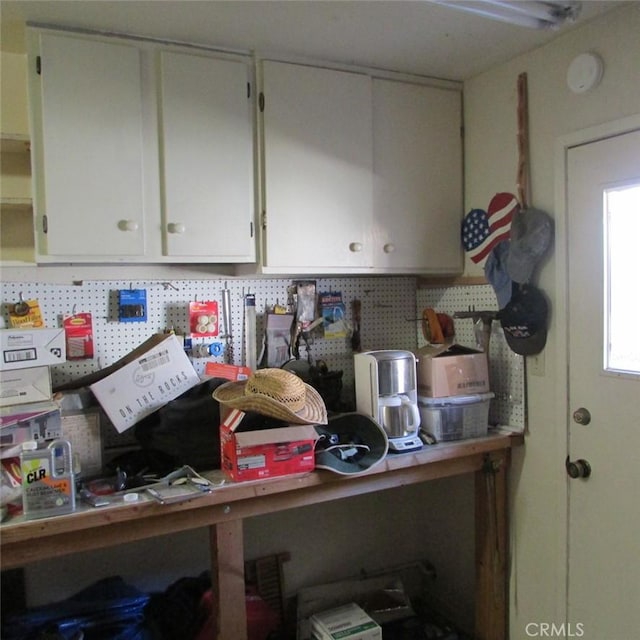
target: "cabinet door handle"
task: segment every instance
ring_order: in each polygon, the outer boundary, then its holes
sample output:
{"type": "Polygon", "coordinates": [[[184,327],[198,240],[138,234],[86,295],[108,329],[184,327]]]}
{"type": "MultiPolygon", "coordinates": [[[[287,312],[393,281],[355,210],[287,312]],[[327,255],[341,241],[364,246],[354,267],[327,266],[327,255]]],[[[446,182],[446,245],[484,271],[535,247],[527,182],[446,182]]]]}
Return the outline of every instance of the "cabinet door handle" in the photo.
{"type": "Polygon", "coordinates": [[[134,220],[120,220],[118,223],[118,228],[123,231],[134,232],[139,229],[139,223],[134,220]]]}
{"type": "Polygon", "coordinates": [[[186,226],[182,223],[168,223],[167,228],[169,233],[176,234],[181,234],[185,233],[186,230],[186,226]]]}
{"type": "Polygon", "coordinates": [[[361,243],[357,242],[353,242],[349,244],[349,250],[352,252],[359,252],[361,251],[363,247],[361,243]]]}
{"type": "Polygon", "coordinates": [[[396,248],[394,244],[392,243],[388,243],[383,246],[383,251],[388,254],[394,252],[396,248]]]}

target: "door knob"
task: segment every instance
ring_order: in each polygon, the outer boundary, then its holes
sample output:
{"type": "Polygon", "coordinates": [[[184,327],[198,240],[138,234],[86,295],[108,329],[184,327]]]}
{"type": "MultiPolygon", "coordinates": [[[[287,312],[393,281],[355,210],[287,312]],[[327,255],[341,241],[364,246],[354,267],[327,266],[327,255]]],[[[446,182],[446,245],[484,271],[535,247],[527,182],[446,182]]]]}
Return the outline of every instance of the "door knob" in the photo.
{"type": "Polygon", "coordinates": [[[591,467],[588,461],[583,459],[571,461],[568,455],[565,464],[567,473],[572,479],[583,478],[588,478],[591,474],[591,467]]]}
{"type": "Polygon", "coordinates": [[[573,420],[578,424],[584,425],[588,425],[591,420],[591,416],[589,411],[586,408],[582,407],[573,412],[573,420]]]}

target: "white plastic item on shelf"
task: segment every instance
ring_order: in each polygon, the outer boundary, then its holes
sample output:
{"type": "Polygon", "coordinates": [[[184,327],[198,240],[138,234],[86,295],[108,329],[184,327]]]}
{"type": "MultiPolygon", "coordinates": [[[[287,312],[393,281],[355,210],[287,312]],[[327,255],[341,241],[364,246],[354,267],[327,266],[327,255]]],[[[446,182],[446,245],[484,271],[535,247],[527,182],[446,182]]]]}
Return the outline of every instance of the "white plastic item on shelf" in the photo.
{"type": "Polygon", "coordinates": [[[448,441],[486,436],[488,432],[488,419],[490,403],[495,394],[491,392],[464,396],[453,396],[434,398],[422,396],[418,396],[418,402],[421,419],[421,429],[439,441],[448,441]]]}

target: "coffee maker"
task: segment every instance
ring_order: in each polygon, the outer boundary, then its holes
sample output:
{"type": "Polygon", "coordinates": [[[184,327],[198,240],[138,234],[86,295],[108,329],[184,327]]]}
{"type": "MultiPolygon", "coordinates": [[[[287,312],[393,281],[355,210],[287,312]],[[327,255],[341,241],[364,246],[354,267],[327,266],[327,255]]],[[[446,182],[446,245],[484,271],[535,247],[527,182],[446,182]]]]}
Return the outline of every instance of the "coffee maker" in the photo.
{"type": "Polygon", "coordinates": [[[354,366],[356,405],[357,410],[373,418],[384,428],[389,440],[389,452],[403,452],[421,449],[423,445],[419,436],[420,418],[417,396],[416,358],[412,352],[400,350],[376,350],[354,354],[354,366]]]}

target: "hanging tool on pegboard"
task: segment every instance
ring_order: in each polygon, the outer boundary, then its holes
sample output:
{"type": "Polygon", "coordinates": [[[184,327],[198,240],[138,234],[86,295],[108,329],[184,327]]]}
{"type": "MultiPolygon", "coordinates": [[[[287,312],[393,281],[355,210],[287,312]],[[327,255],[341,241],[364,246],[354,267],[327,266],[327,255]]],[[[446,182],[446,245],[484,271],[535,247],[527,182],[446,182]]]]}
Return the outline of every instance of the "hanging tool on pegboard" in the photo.
{"type": "Polygon", "coordinates": [[[244,333],[243,348],[243,364],[255,372],[257,365],[257,349],[256,326],[256,318],[255,293],[248,293],[243,296],[243,308],[244,316],[243,329],[244,333]]]}
{"type": "Polygon", "coordinates": [[[222,311],[224,327],[224,333],[222,337],[225,339],[225,347],[224,358],[226,364],[233,364],[233,344],[231,320],[231,314],[230,291],[225,280],[225,287],[222,291],[222,311]]]}

